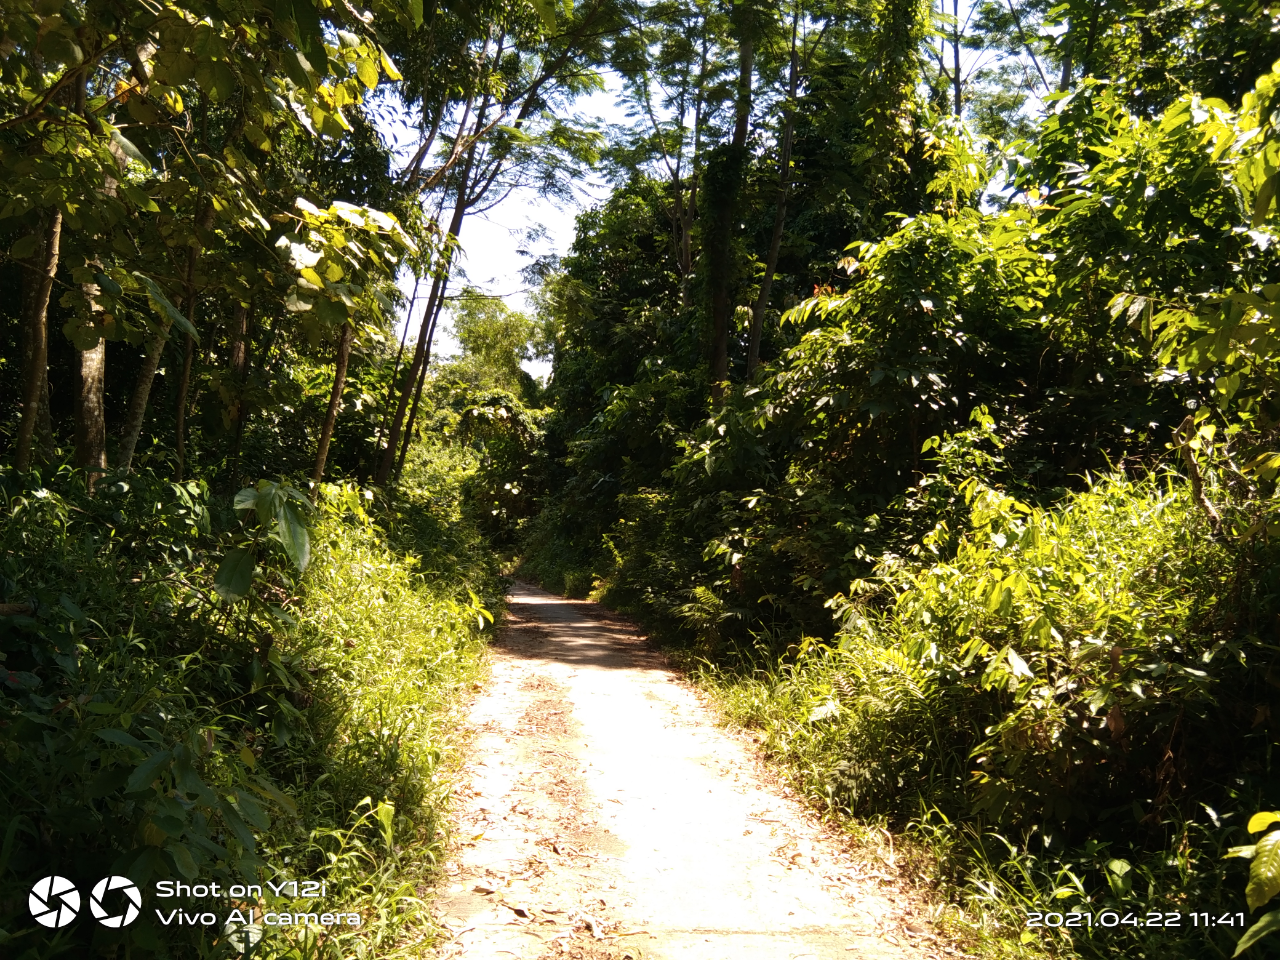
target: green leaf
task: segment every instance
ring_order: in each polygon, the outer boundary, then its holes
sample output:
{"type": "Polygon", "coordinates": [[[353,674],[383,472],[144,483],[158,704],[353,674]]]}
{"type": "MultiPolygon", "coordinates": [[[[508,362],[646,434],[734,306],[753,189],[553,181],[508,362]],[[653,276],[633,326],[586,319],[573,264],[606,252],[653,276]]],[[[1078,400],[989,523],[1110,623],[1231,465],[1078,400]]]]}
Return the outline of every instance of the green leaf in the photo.
{"type": "Polygon", "coordinates": [[[220,564],[214,579],[214,589],[224,600],[233,601],[243,598],[250,591],[255,563],[253,555],[249,550],[241,548],[231,548],[220,564]]]}
{"type": "Polygon", "coordinates": [[[199,337],[195,329],[189,321],[172,303],[166,296],[155,281],[138,271],[133,271],[133,275],[142,281],[147,290],[152,307],[162,320],[191,336],[199,344],[199,337]]]}
{"type": "Polygon", "coordinates": [[[237,790],[236,795],[236,806],[243,817],[253,826],[264,831],[268,830],[270,826],[269,818],[253,797],[243,790],[237,790]]]}
{"type": "Polygon", "coordinates": [[[97,731],[97,736],[106,741],[120,745],[139,749],[145,751],[146,747],[141,741],[124,731],[116,728],[107,728],[102,730],[97,731]]]}
{"type": "Polygon", "coordinates": [[[112,141],[128,158],[146,166],[148,170],[152,170],[152,164],[149,158],[140,151],[138,147],[125,137],[116,129],[112,127],[110,135],[112,141]]]}
{"type": "Polygon", "coordinates": [[[94,275],[95,281],[102,292],[108,295],[118,297],[122,295],[123,291],[120,285],[114,279],[103,273],[99,272],[94,275]]]}
{"type": "Polygon", "coordinates": [[[532,6],[542,21],[545,28],[549,31],[554,30],[556,25],[556,16],[554,0],[531,0],[532,6]]]}
{"type": "Polygon", "coordinates": [[[1256,833],[1264,831],[1272,824],[1280,821],[1280,813],[1263,811],[1254,814],[1247,823],[1247,831],[1250,833],[1256,833]]]}
{"type": "Polygon", "coordinates": [[[68,595],[62,594],[59,600],[59,605],[73,620],[78,622],[85,619],[84,615],[82,611],[68,595]]]}
{"type": "Polygon", "coordinates": [[[308,529],[299,509],[294,503],[285,501],[280,505],[277,516],[277,526],[280,539],[289,557],[299,571],[304,573],[309,562],[310,545],[308,529]]]}
{"type": "Polygon", "coordinates": [[[171,751],[165,750],[154,754],[140,764],[129,777],[126,783],[126,792],[131,793],[137,792],[147,789],[159,774],[162,767],[167,766],[171,759],[171,751]]]}
{"type": "Polygon", "coordinates": [[[385,51],[379,48],[379,53],[381,64],[383,71],[390,80],[395,81],[400,81],[404,79],[393,62],[385,51]]]}
{"type": "Polygon", "coordinates": [[[176,776],[175,781],[178,791],[190,795],[196,796],[202,804],[212,807],[218,802],[217,796],[197,774],[189,762],[184,760],[176,764],[175,769],[176,776]]]}
{"type": "Polygon", "coordinates": [[[1263,836],[1256,845],[1255,855],[1251,864],[1250,877],[1246,890],[1246,900],[1251,910],[1256,909],[1266,903],[1280,891],[1280,831],[1273,831],[1263,836]]]}
{"type": "Polygon", "coordinates": [[[120,190],[126,197],[138,210],[146,212],[159,212],[159,207],[151,197],[143,190],[132,184],[120,184],[120,190]]]}
{"type": "Polygon", "coordinates": [[[379,78],[378,66],[370,59],[365,58],[358,61],[356,65],[356,71],[359,78],[365,85],[368,89],[373,90],[377,86],[379,78]]]}
{"type": "Polygon", "coordinates": [[[1280,929],[1280,911],[1274,911],[1263,916],[1242,936],[1235,949],[1233,957],[1238,956],[1265,936],[1280,929]]]}
{"type": "Polygon", "coordinates": [[[195,879],[199,871],[190,851],[185,845],[178,843],[171,843],[166,845],[165,850],[170,854],[179,873],[189,880],[195,879]]]}
{"type": "Polygon", "coordinates": [[[1266,219],[1280,183],[1280,171],[1276,171],[1266,178],[1259,189],[1255,201],[1251,226],[1256,228],[1262,225],[1266,219]]]}
{"type": "Polygon", "coordinates": [[[13,244],[10,249],[10,256],[16,260],[22,260],[31,257],[36,251],[38,244],[38,237],[33,233],[22,237],[13,244]]]}
{"type": "Polygon", "coordinates": [[[238,491],[233,502],[233,509],[238,511],[242,510],[255,509],[257,505],[258,495],[258,490],[254,487],[246,487],[238,491]]]}
{"type": "Polygon", "coordinates": [[[219,800],[218,807],[224,821],[232,833],[247,851],[251,852],[255,851],[256,845],[255,837],[234,806],[225,800],[219,800]]]}
{"type": "Polygon", "coordinates": [[[298,809],[294,800],[265,779],[259,778],[249,786],[260,794],[278,805],[293,815],[297,815],[298,809]]]}

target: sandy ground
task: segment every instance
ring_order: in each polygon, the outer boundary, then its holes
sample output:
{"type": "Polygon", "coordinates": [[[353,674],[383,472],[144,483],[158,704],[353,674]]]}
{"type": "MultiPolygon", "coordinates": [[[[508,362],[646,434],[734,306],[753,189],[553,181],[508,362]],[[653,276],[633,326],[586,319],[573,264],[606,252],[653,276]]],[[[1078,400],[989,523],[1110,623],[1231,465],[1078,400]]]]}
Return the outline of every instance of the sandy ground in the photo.
{"type": "Polygon", "coordinates": [[[857,863],[764,768],[746,740],[717,727],[714,715],[630,626],[588,601],[568,601],[521,583],[510,595],[510,616],[493,650],[493,680],[472,706],[472,747],[457,799],[457,837],[436,904],[436,915],[452,935],[439,952],[442,958],[609,958],[619,960],[792,960],[860,957],[875,960],[940,957],[945,953],[889,878],[857,863]]]}

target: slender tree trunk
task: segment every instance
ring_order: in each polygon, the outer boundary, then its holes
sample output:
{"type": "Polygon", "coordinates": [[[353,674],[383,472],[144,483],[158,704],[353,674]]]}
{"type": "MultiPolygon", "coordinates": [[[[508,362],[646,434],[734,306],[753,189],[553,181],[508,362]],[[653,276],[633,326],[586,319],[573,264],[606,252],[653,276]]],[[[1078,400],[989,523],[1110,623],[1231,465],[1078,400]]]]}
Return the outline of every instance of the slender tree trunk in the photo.
{"type": "Polygon", "coordinates": [[[178,388],[175,429],[176,433],[176,452],[177,462],[174,480],[179,483],[183,480],[186,457],[186,441],[185,420],[194,350],[194,341],[190,334],[186,334],[184,340],[184,356],[182,370],[178,388]]]}
{"type": "Polygon", "coordinates": [[[1093,58],[1099,25],[1102,5],[1099,1],[1094,3],[1091,19],[1086,41],[1085,50],[1080,64],[1082,76],[1094,76],[1093,58]]]}
{"type": "Polygon", "coordinates": [[[108,468],[106,449],[106,432],[104,395],[106,339],[102,337],[95,346],[80,352],[80,368],[79,387],[76,398],[75,461],[77,466],[86,470],[86,484],[91,494],[98,479],[108,468]]]}
{"type": "Polygon", "coordinates": [[[233,415],[233,441],[228,463],[233,488],[238,485],[238,470],[244,431],[248,414],[245,394],[249,373],[249,340],[248,307],[238,302],[235,308],[230,360],[230,364],[237,390],[233,415]]]}
{"type": "Polygon", "coordinates": [[[47,409],[47,373],[48,351],[47,312],[53,283],[59,261],[62,212],[55,208],[48,214],[40,228],[40,241],[28,272],[30,295],[26,298],[26,366],[23,379],[23,405],[17,441],[15,462],[18,470],[24,472],[31,468],[33,442],[43,401],[47,409]]]}
{"type": "Polygon", "coordinates": [[[693,120],[694,140],[690,160],[689,193],[688,202],[684,206],[684,216],[681,226],[681,263],[682,275],[680,291],[682,309],[690,305],[690,288],[693,277],[693,260],[692,237],[693,227],[697,214],[699,177],[699,165],[701,161],[701,127],[704,102],[708,52],[706,39],[704,35],[701,46],[699,73],[695,93],[694,116],[693,120]]]}
{"type": "Polygon", "coordinates": [[[786,116],[779,157],[779,181],[773,228],[760,289],[752,310],[746,377],[750,378],[758,367],[764,316],[767,309],[781,245],[786,216],[790,174],[790,162],[795,122],[795,101],[798,88],[799,60],[796,45],[799,12],[793,25],[786,116]]]}
{"type": "Polygon", "coordinates": [[[349,320],[341,329],[337,351],[334,382],[318,446],[317,455],[312,477],[313,484],[319,484],[323,476],[328,451],[339,411],[346,377],[353,336],[353,329],[349,320]]]}
{"type": "Polygon", "coordinates": [[[731,283],[732,242],[737,215],[738,197],[746,164],[746,142],[751,106],[753,62],[754,47],[751,26],[744,23],[740,28],[744,32],[739,44],[739,71],[735,123],[732,139],[727,150],[718,158],[720,168],[712,235],[707,245],[712,319],[712,398],[717,401],[723,396],[728,379],[728,352],[729,330],[733,309],[731,283]]]}
{"type": "Polygon", "coordinates": [[[119,453],[119,468],[126,473],[132,469],[132,461],[144,421],[152,386],[167,340],[169,325],[168,321],[162,321],[159,329],[146,338],[143,362],[139,369],[122,428],[122,437],[119,453]]]}
{"type": "MultiPolygon", "coordinates": [[[[162,320],[155,332],[147,338],[144,359],[139,371],[123,425],[119,461],[119,468],[126,473],[131,470],[132,461],[141,432],[154,379],[168,339],[170,321],[162,320]]],[[[199,248],[192,245],[189,250],[185,287],[188,303],[182,306],[191,311],[194,305],[193,286],[194,267],[199,248]]],[[[215,212],[212,204],[207,204],[201,216],[196,234],[198,240],[199,230],[208,230],[215,212]]],[[[185,404],[185,389],[180,387],[180,394],[185,404]]]]}
{"type": "Polygon", "coordinates": [[[384,403],[384,411],[375,442],[375,451],[380,454],[390,413],[391,403],[395,388],[395,384],[404,350],[420,283],[421,277],[415,274],[415,282],[406,316],[404,329],[393,366],[393,371],[388,384],[387,394],[384,403]]]}
{"type": "Polygon", "coordinates": [[[400,394],[387,436],[387,443],[374,481],[378,485],[384,485],[389,481],[396,464],[399,445],[408,409],[421,370],[424,364],[434,305],[439,294],[442,280],[441,275],[437,272],[425,307],[413,358],[409,366],[405,384],[400,394]]]}
{"type": "MultiPolygon", "coordinates": [[[[431,327],[448,268],[448,262],[437,272],[425,307],[419,336],[404,388],[401,393],[388,435],[387,442],[374,482],[379,486],[387,484],[397,463],[397,453],[409,403],[416,390],[416,384],[420,377],[429,343],[431,327]]],[[[458,188],[455,205],[447,235],[458,238],[467,207],[468,188],[474,163],[475,149],[473,144],[463,169],[458,188]]],[[[477,124],[483,120],[483,112],[477,119],[477,124]]]]}
{"type": "Polygon", "coordinates": [[[961,46],[961,33],[959,15],[959,0],[953,0],[953,13],[955,21],[953,29],[953,81],[954,103],[954,114],[958,119],[962,114],[962,79],[960,50],[961,46]]]}
{"type": "Polygon", "coordinates": [[[431,355],[432,344],[439,316],[442,310],[449,278],[447,273],[443,279],[439,297],[437,298],[426,339],[425,360],[421,368],[416,386],[411,410],[408,418],[396,469],[397,481],[402,474],[423,389],[431,355]]]}
{"type": "Polygon", "coordinates": [[[1073,69],[1073,55],[1074,39],[1071,33],[1070,21],[1068,21],[1067,35],[1064,41],[1064,48],[1060,80],[1057,92],[1067,92],[1070,88],[1073,69]]]}

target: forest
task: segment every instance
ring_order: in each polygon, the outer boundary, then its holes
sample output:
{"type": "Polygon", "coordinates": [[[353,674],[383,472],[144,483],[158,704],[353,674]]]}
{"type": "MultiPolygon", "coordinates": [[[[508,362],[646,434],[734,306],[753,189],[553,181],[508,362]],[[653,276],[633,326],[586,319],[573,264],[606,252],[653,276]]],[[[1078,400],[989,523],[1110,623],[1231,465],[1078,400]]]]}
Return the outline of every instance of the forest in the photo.
{"type": "Polygon", "coordinates": [[[421,957],[441,938],[424,893],[441,877],[466,699],[485,684],[485,657],[512,577],[602,604],[639,624],[823,818],[852,837],[890,835],[904,882],[930,903],[955,952],[982,957],[1264,957],[1280,952],[1280,805],[1280,545],[1280,70],[1280,7],[1267,0],[519,0],[0,0],[0,926],[4,957],[227,958],[246,952],[243,931],[155,923],[34,925],[28,898],[38,878],[126,876],[135,884],[305,874],[340,892],[359,925],[264,938],[255,957],[421,957]],[[605,185],[582,208],[566,250],[524,258],[525,307],[473,283],[467,225],[521,196],[571,207],[589,180],[605,185]],[[1050,909],[1116,916],[1115,926],[1029,930],[1027,913],[1050,909]],[[1177,911],[1241,917],[1240,923],[1145,927],[1138,917],[1177,911]],[[616,122],[581,109],[605,95],[619,103],[616,122]]]}

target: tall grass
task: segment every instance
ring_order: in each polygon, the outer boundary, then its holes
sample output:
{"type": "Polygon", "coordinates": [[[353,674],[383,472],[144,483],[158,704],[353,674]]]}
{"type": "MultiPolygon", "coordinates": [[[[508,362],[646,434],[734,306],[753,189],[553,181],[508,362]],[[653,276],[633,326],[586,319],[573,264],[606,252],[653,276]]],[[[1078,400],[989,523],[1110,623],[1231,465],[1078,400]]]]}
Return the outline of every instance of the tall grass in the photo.
{"type": "Polygon", "coordinates": [[[24,486],[12,475],[0,476],[0,603],[23,605],[17,615],[0,617],[0,752],[0,954],[22,960],[61,956],[223,958],[240,955],[236,939],[220,926],[230,902],[161,902],[150,894],[157,879],[253,882],[291,878],[326,883],[324,898],[308,900],[268,893],[260,909],[358,914],[360,926],[270,928],[253,955],[264,958],[418,957],[435,937],[422,897],[440,857],[459,703],[483,668],[483,644],[498,590],[495,562],[457,508],[465,461],[415,473],[391,499],[378,502],[353,486],[324,486],[311,516],[312,563],[300,576],[271,551],[261,555],[254,602],[227,603],[213,590],[213,574],[239,518],[198,481],[176,486],[141,473],[102,484],[91,499],[72,472],[24,486]],[[27,912],[27,893],[36,879],[53,872],[67,877],[85,892],[103,875],[124,873],[144,889],[144,914],[123,930],[108,930],[85,916],[58,932],[35,926],[27,912]],[[155,906],[216,911],[217,926],[166,926],[155,920],[155,906]],[[421,477],[437,485],[429,496],[416,484],[421,477]]]}
{"type": "Polygon", "coordinates": [[[701,676],[733,721],[760,729],[765,749],[782,763],[813,802],[847,823],[892,823],[933,853],[916,862],[916,876],[963,910],[953,915],[952,928],[990,953],[1181,958],[1231,956],[1240,927],[1192,927],[1189,912],[1244,913],[1245,868],[1223,856],[1230,846],[1246,843],[1244,825],[1252,811],[1276,807],[1280,789],[1271,765],[1276,688],[1277,559],[1271,546],[1216,538],[1181,480],[1161,475],[1135,481],[1116,474],[1044,510],[970,483],[968,526],[952,531],[941,525],[912,554],[884,557],[872,575],[832,603],[842,626],[834,641],[801,640],[781,662],[769,656],[774,637],[702,666],[701,676]],[[1152,911],[1188,913],[1177,929],[1122,922],[1113,929],[1027,929],[1028,911],[1099,912],[1105,908],[1136,919],[1152,911]]]}

